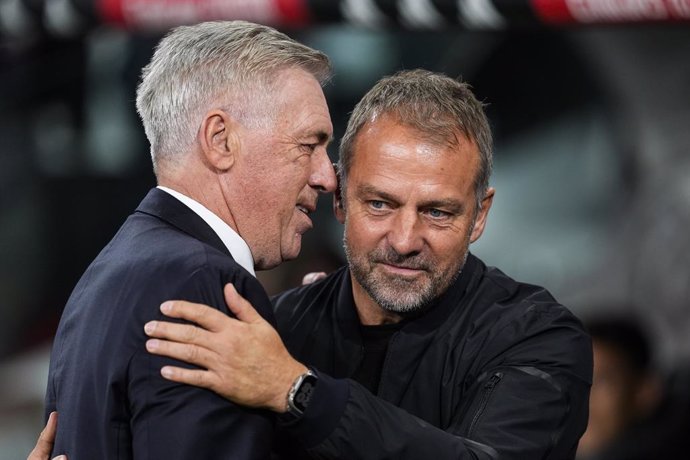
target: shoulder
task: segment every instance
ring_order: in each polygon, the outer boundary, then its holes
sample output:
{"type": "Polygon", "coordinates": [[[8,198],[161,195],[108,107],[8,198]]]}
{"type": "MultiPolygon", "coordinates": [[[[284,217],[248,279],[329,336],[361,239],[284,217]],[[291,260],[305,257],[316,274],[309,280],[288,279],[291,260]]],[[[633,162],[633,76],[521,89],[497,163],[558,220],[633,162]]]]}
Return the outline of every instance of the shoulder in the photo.
{"type": "Polygon", "coordinates": [[[342,267],[321,280],[282,292],[271,299],[276,317],[279,323],[284,322],[289,322],[296,318],[313,313],[323,314],[327,310],[332,310],[335,306],[337,298],[342,294],[347,294],[349,289],[349,273],[346,267],[342,267]]]}
{"type": "Polygon", "coordinates": [[[228,270],[236,270],[242,268],[230,256],[208,243],[155,216],[142,213],[135,213],[129,217],[109,244],[104,250],[102,255],[110,261],[118,258],[118,254],[122,254],[121,261],[131,264],[147,264],[153,262],[157,270],[172,271],[177,267],[181,273],[189,273],[197,269],[205,269],[222,268],[228,270]]]}
{"type": "Polygon", "coordinates": [[[517,281],[496,268],[488,267],[474,287],[471,308],[475,334],[482,337],[485,348],[484,358],[500,357],[503,361],[527,362],[532,361],[542,365],[563,368],[585,381],[591,380],[591,339],[578,318],[568,308],[557,301],[548,290],[540,286],[517,281]]]}
{"type": "Polygon", "coordinates": [[[495,267],[485,267],[477,282],[469,289],[472,297],[473,308],[483,314],[494,317],[492,322],[498,327],[502,327],[511,322],[519,321],[542,323],[549,323],[558,319],[571,321],[577,329],[584,330],[581,323],[569,309],[556,300],[552,294],[544,287],[516,280],[495,267]]]}
{"type": "Polygon", "coordinates": [[[138,291],[161,297],[165,300],[178,298],[210,304],[224,310],[223,284],[234,283],[239,293],[253,303],[262,303],[264,310],[271,310],[268,298],[258,280],[238,264],[232,257],[207,243],[154,216],[142,213],[136,213],[129,217],[115,236],[96,259],[87,272],[87,278],[98,278],[101,282],[121,285],[124,281],[129,286],[139,286],[138,291]]]}

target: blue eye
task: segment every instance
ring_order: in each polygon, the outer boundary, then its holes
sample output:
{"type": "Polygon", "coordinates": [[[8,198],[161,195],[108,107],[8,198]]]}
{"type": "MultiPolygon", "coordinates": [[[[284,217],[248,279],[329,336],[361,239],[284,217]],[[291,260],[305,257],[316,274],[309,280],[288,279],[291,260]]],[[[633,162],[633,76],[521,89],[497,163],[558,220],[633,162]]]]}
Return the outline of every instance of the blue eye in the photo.
{"type": "Polygon", "coordinates": [[[383,209],[384,205],[384,202],[379,200],[371,200],[370,203],[371,207],[375,209],[383,209]]]}
{"type": "Polygon", "coordinates": [[[431,208],[427,210],[427,214],[431,217],[437,219],[446,217],[450,214],[448,213],[435,208],[431,208]]]}

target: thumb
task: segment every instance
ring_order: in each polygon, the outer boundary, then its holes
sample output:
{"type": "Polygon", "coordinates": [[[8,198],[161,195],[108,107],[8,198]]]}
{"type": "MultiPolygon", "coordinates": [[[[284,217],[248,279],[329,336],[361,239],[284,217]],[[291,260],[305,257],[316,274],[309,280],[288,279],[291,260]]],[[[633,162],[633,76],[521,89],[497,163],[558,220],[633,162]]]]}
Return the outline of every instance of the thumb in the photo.
{"type": "Polygon", "coordinates": [[[248,323],[253,323],[264,320],[249,302],[237,292],[233,284],[229,283],[224,286],[224,294],[227,305],[229,309],[240,321],[248,323]]]}

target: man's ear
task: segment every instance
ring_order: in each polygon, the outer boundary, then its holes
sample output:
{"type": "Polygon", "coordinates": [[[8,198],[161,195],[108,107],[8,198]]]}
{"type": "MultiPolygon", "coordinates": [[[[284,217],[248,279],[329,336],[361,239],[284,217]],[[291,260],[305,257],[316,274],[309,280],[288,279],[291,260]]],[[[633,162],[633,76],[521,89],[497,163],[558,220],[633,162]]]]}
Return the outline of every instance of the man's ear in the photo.
{"type": "Polygon", "coordinates": [[[240,145],[237,130],[237,125],[233,119],[224,111],[216,109],[206,113],[202,121],[198,134],[199,141],[205,162],[218,171],[224,172],[230,169],[234,163],[239,150],[240,145]]]}
{"type": "Polygon", "coordinates": [[[488,214],[492,204],[495,192],[495,188],[489,187],[485,195],[480,204],[481,208],[478,210],[470,238],[470,242],[472,243],[479,239],[485,228],[488,214]]]}
{"type": "Polygon", "coordinates": [[[346,211],[345,210],[340,179],[340,175],[337,174],[338,183],[333,195],[333,207],[335,216],[338,221],[342,224],[344,224],[346,211]]]}

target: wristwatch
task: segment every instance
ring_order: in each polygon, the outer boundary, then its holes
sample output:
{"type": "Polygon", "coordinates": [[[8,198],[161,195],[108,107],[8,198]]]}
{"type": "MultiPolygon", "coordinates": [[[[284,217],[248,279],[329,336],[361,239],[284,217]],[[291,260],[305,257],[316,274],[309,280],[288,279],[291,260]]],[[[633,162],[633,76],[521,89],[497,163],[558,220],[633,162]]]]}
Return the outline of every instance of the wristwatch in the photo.
{"type": "Polygon", "coordinates": [[[294,419],[301,417],[307,408],[313,395],[313,392],[318,381],[318,377],[310,368],[307,371],[296,378],[289,391],[287,397],[287,413],[294,419]]]}

